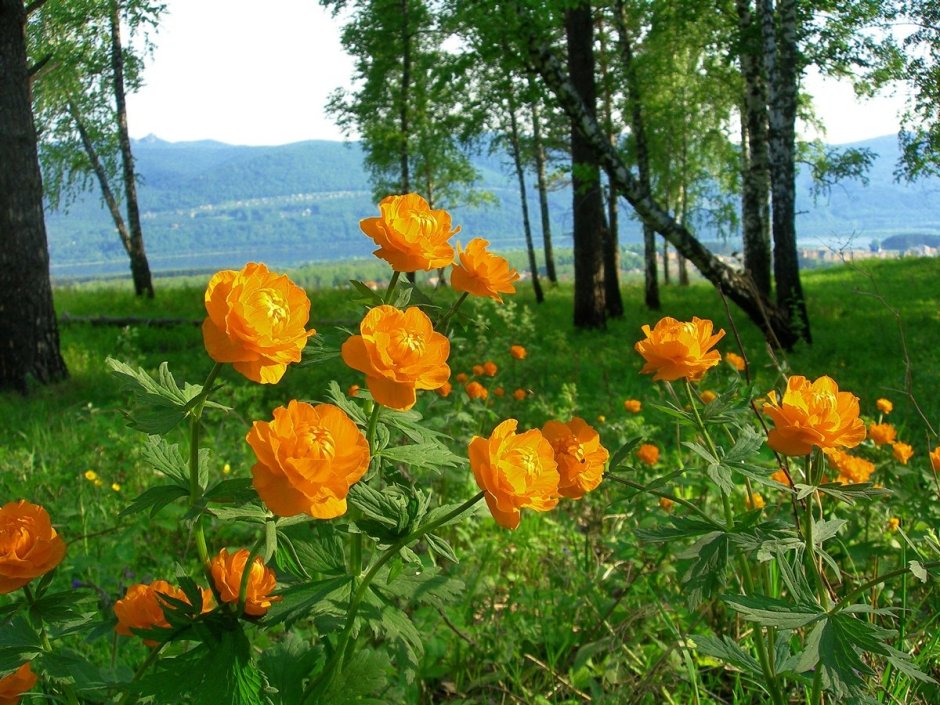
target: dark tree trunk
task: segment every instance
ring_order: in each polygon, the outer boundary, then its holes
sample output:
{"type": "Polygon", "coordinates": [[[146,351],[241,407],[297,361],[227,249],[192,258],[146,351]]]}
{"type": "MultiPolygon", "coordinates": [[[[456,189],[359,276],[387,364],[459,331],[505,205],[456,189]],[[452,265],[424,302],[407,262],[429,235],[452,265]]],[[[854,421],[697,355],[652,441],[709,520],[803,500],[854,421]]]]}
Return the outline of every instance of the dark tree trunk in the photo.
{"type": "MultiPolygon", "coordinates": [[[[607,221],[604,228],[604,277],[606,314],[613,319],[623,317],[623,305],[619,282],[620,259],[619,252],[618,193],[608,177],[607,204],[607,221]]],[[[611,145],[617,148],[617,138],[613,120],[613,98],[610,85],[606,45],[606,33],[601,28],[598,32],[600,48],[600,69],[603,103],[604,127],[611,145]]]]}
{"type": "MultiPolygon", "coordinates": [[[[625,7],[622,1],[618,0],[616,7],[615,17],[622,60],[626,77],[628,100],[632,134],[634,141],[640,187],[647,195],[651,195],[651,187],[648,148],[647,144],[640,92],[633,59],[632,45],[624,18],[625,7]]],[[[650,310],[659,310],[661,306],[658,283],[655,229],[644,220],[643,230],[644,236],[644,262],[645,304],[650,310]]],[[[664,250],[664,269],[667,265],[664,250]]]]}
{"type": "Polygon", "coordinates": [[[772,0],[761,0],[765,66],[768,78],[769,120],[769,152],[772,201],[773,265],[778,308],[789,318],[792,327],[807,343],[812,341],[807,311],[800,278],[795,226],[795,125],[797,105],[798,72],[797,67],[797,9],[795,0],[780,0],[775,14],[772,0]]]}
{"type": "Polygon", "coordinates": [[[68,373],[61,354],[50,280],[47,240],[43,217],[42,188],[37,149],[37,139],[32,115],[24,31],[26,16],[22,0],[0,0],[0,310],[0,390],[27,391],[30,377],[46,384],[66,378],[68,373]]]}
{"type": "MultiPolygon", "coordinates": [[[[399,112],[400,150],[399,158],[400,164],[400,178],[401,194],[407,194],[411,192],[409,165],[409,133],[410,127],[408,106],[411,78],[411,32],[409,24],[409,0],[400,0],[400,5],[402,24],[402,67],[399,112]]],[[[415,272],[406,272],[406,279],[413,284],[417,281],[415,272]]]]}
{"type": "Polygon", "coordinates": [[[575,82],[567,75],[552,49],[533,33],[528,33],[524,38],[527,42],[527,56],[530,67],[541,75],[547,87],[554,95],[571,120],[574,127],[611,176],[619,191],[632,205],[640,217],[662,235],[710,281],[740,307],[765,334],[770,343],[789,348],[799,339],[788,317],[771,302],[758,294],[749,280],[721,261],[698,241],[694,236],[656,203],[624,164],[618,152],[612,148],[582,98],[575,82]]]}
{"type": "MultiPolygon", "coordinates": [[[[663,277],[663,283],[668,286],[671,282],[671,277],[668,257],[669,245],[668,241],[664,239],[662,249],[663,277]]],[[[644,224],[644,236],[646,236],[646,227],[644,224]]]]}
{"type": "MultiPolygon", "coordinates": [[[[688,203],[686,185],[686,181],[685,162],[683,162],[683,176],[680,185],[679,191],[678,222],[684,226],[687,221],[687,209],[688,203]]],[[[689,286],[689,279],[687,259],[677,250],[678,286],[689,286]]]]}
{"type": "Polygon", "coordinates": [[[750,0],[736,0],[740,40],[739,61],[744,82],[744,92],[741,124],[742,136],[742,215],[744,264],[759,292],[767,298],[771,293],[771,253],[769,227],[769,200],[767,101],[767,90],[760,59],[762,55],[761,26],[755,21],[750,0]]]}
{"type": "Polygon", "coordinates": [[[517,121],[515,113],[514,101],[510,100],[508,107],[510,123],[510,144],[519,186],[524,231],[533,286],[537,303],[543,303],[544,295],[539,279],[537,263],[529,216],[526,188],[517,121]]]}
{"type": "MultiPolygon", "coordinates": [[[[571,134],[575,285],[574,298],[574,325],[580,328],[593,328],[606,326],[606,314],[603,253],[604,249],[603,205],[600,185],[598,156],[572,117],[571,134]]],[[[579,5],[565,11],[565,24],[568,54],[568,83],[575,89],[578,100],[596,129],[596,95],[593,44],[593,28],[590,3],[582,1],[579,5]]]]}
{"type": "Polygon", "coordinates": [[[553,285],[557,284],[557,277],[553,254],[546,172],[546,160],[544,146],[541,137],[541,119],[538,112],[538,101],[533,101],[531,106],[533,129],[533,145],[536,169],[543,240],[543,244],[547,277],[553,285]]]}
{"type": "Polygon", "coordinates": [[[153,299],[154,291],[150,269],[145,251],[137,197],[134,162],[128,130],[124,78],[124,63],[120,31],[120,0],[112,0],[111,11],[111,60],[113,73],[115,100],[118,123],[118,136],[122,160],[128,225],[130,234],[130,248],[129,255],[135,292],[138,296],[145,295],[153,299]]]}

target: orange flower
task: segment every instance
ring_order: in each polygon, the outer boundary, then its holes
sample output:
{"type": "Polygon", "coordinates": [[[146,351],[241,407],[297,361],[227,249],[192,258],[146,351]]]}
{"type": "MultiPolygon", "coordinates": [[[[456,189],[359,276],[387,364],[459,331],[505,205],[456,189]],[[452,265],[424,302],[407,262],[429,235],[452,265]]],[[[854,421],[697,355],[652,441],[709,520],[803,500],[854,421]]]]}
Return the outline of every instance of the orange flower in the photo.
{"type": "Polygon", "coordinates": [[[839,391],[837,383],[825,375],[812,382],[801,376],[790,376],[783,398],[779,400],[776,392],[768,393],[769,402],[764,405],[763,410],[774,422],[775,428],[769,432],[768,443],[777,452],[792,456],[809,454],[814,446],[824,449],[839,446],[849,448],[856,446],[865,438],[865,427],[859,416],[859,399],[851,393],[839,391]]]}
{"type": "Polygon", "coordinates": [[[526,390],[519,388],[513,392],[513,396],[515,400],[520,401],[524,400],[527,396],[526,390]]]}
{"type": "Polygon", "coordinates": [[[468,396],[472,399],[488,399],[488,390],[483,385],[476,381],[473,381],[466,385],[465,390],[468,396]]]}
{"type": "Polygon", "coordinates": [[[461,229],[451,229],[451,216],[444,210],[432,210],[425,199],[414,193],[404,195],[395,195],[384,198],[379,203],[380,217],[366,218],[360,221],[360,229],[380,247],[373,254],[389,263],[393,270],[400,272],[423,271],[449,266],[454,261],[454,249],[447,241],[461,229]]]}
{"type": "Polygon", "coordinates": [[[43,575],[54,569],[61,562],[67,546],[52,526],[49,515],[43,507],[21,500],[3,505],[0,509],[0,594],[7,594],[22,587],[35,578],[43,575]]]}
{"type": "Polygon", "coordinates": [[[709,368],[718,364],[722,358],[717,350],[709,350],[726,334],[722,329],[713,335],[713,323],[709,320],[704,320],[694,317],[692,322],[682,322],[670,317],[663,317],[652,330],[647,324],[641,327],[647,339],[636,342],[634,349],[647,361],[640,373],[654,374],[653,379],[671,381],[683,378],[693,381],[700,379],[709,368]]]}
{"type": "Polygon", "coordinates": [[[868,429],[869,436],[876,445],[892,444],[896,438],[896,429],[891,423],[871,423],[868,429]]]}
{"type": "Polygon", "coordinates": [[[659,501],[659,505],[664,511],[669,512],[673,510],[675,503],[674,501],[668,498],[664,497],[660,497],[659,501]]]}
{"type": "Polygon", "coordinates": [[[487,504],[495,520],[504,528],[515,529],[519,524],[523,507],[545,512],[555,507],[558,501],[559,474],[551,445],[537,428],[517,435],[518,420],[508,418],[496,427],[489,438],[474,436],[468,447],[471,468],[478,486],[484,491],[487,504]]]}
{"type": "Polygon", "coordinates": [[[745,505],[748,510],[756,509],[760,509],[765,507],[765,501],[763,497],[758,493],[753,493],[753,498],[749,495],[745,497],[745,505]]]}
{"type": "Polygon", "coordinates": [[[352,398],[357,396],[361,388],[358,384],[351,384],[347,391],[347,396],[352,398]]]}
{"type": "Polygon", "coordinates": [[[483,364],[483,370],[486,376],[493,377],[498,373],[498,367],[493,361],[489,360],[483,364]]]}
{"type": "Polygon", "coordinates": [[[208,315],[202,326],[205,347],[210,357],[218,363],[231,363],[234,369],[252,381],[269,384],[278,383],[289,364],[299,362],[308,337],[315,334],[315,330],[304,330],[309,318],[310,302],[303,289],[295,285],[285,276],[270,272],[264,264],[249,263],[240,271],[220,271],[211,278],[205,294],[205,303],[208,315]]]}
{"type": "Polygon", "coordinates": [[[280,516],[290,516],[303,513],[319,519],[330,519],[344,514],[347,508],[346,497],[350,486],[360,479],[369,467],[370,457],[367,439],[346,413],[336,406],[328,404],[313,405],[293,400],[285,407],[275,408],[271,422],[255,421],[246,438],[257,459],[251,470],[255,489],[270,510],[280,516]]]}
{"type": "Polygon", "coordinates": [[[746,367],[745,359],[742,356],[730,351],[726,353],[724,358],[726,362],[736,370],[740,372],[744,371],[746,367]]]}
{"type": "Polygon", "coordinates": [[[450,350],[450,342],[445,336],[435,332],[429,317],[416,306],[403,311],[388,305],[381,305],[369,310],[360,325],[361,335],[352,336],[342,346],[341,352],[344,362],[350,367],[365,373],[367,385],[375,401],[388,407],[401,410],[409,409],[416,403],[416,389],[431,390],[441,387],[450,377],[450,369],[446,363],[450,350]]]}
{"type": "Polygon", "coordinates": [[[469,377],[466,373],[462,372],[455,375],[455,380],[457,383],[464,384],[468,381],[469,377]]]}
{"type": "Polygon", "coordinates": [[[937,446],[934,450],[929,453],[929,456],[932,468],[934,472],[940,472],[940,446],[937,446]]]}
{"type": "Polygon", "coordinates": [[[892,444],[893,455],[896,460],[902,464],[906,465],[909,459],[913,456],[914,452],[911,445],[901,442],[896,442],[892,444]]]}
{"type": "Polygon", "coordinates": [[[513,358],[520,360],[525,359],[527,355],[527,349],[521,345],[512,345],[510,349],[510,353],[513,358]]]}
{"type": "Polygon", "coordinates": [[[502,398],[505,394],[505,390],[502,386],[498,386],[493,389],[493,392],[494,396],[502,398]]]}
{"type": "Polygon", "coordinates": [[[705,390],[700,393],[700,397],[703,403],[706,404],[710,403],[716,399],[718,395],[714,391],[710,390],[705,390]]]}
{"type": "Polygon", "coordinates": [[[37,676],[33,673],[30,662],[25,662],[18,669],[0,679],[0,705],[17,705],[20,701],[22,695],[33,688],[37,681],[37,676]]]}
{"type": "MultiPolygon", "coordinates": [[[[129,587],[124,596],[115,603],[113,608],[118,621],[115,630],[117,634],[124,636],[134,636],[133,630],[146,630],[158,628],[171,628],[165,614],[169,604],[165,597],[169,597],[189,604],[188,598],[180,588],[162,580],[157,580],[149,584],[136,584],[129,587]]],[[[201,612],[205,613],[214,608],[215,601],[211,591],[203,588],[201,612]]],[[[145,639],[144,644],[151,647],[156,646],[158,642],[150,639],[145,639]]]]}
{"type": "Polygon", "coordinates": [[[457,248],[460,264],[455,263],[452,274],[451,283],[453,290],[491,298],[502,303],[501,293],[514,294],[515,290],[512,284],[520,278],[519,273],[511,267],[506,259],[487,251],[488,241],[481,238],[474,238],[467,244],[466,249],[461,249],[459,242],[457,248]]]}
{"type": "Polygon", "coordinates": [[[785,470],[781,468],[771,474],[770,479],[787,486],[792,486],[792,483],[785,470]]]}
{"type": "Polygon", "coordinates": [[[879,398],[876,402],[876,406],[879,411],[885,415],[890,414],[893,410],[893,404],[890,400],[883,398],[879,398]]]}
{"type": "Polygon", "coordinates": [[[835,481],[844,484],[859,484],[868,482],[871,475],[875,470],[874,464],[867,460],[836,449],[828,449],[824,451],[831,467],[837,471],[838,475],[835,481]]]}
{"type": "Polygon", "coordinates": [[[638,413],[642,410],[642,405],[641,401],[634,399],[629,399],[624,401],[624,406],[626,410],[632,413],[638,413]]]}
{"type": "Polygon", "coordinates": [[[452,385],[450,382],[446,382],[441,386],[434,391],[442,397],[446,397],[449,396],[452,390],[452,385]]]}
{"type": "Polygon", "coordinates": [[[659,462],[660,451],[657,446],[650,444],[641,444],[636,452],[637,458],[642,462],[651,466],[659,462]]]}
{"type": "Polygon", "coordinates": [[[567,423],[551,420],[542,427],[542,434],[549,442],[553,448],[560,478],[559,485],[559,494],[564,497],[576,499],[593,490],[600,484],[609,453],[601,443],[598,432],[579,417],[574,417],[567,423]]]}
{"type": "Polygon", "coordinates": [[[484,366],[479,364],[472,366],[472,374],[477,377],[483,376],[484,372],[484,366]]]}
{"type": "MultiPolygon", "coordinates": [[[[227,549],[223,549],[211,560],[210,569],[216,589],[224,603],[237,603],[243,574],[250,552],[246,549],[237,550],[233,555],[227,549]]],[[[263,616],[273,603],[282,600],[280,596],[269,595],[276,588],[276,579],[274,571],[267,567],[260,556],[256,556],[251,565],[246,590],[244,613],[251,616],[263,616]]]]}
{"type": "Polygon", "coordinates": [[[892,533],[897,531],[900,524],[900,520],[896,517],[891,517],[888,521],[887,526],[887,530],[892,533]]]}

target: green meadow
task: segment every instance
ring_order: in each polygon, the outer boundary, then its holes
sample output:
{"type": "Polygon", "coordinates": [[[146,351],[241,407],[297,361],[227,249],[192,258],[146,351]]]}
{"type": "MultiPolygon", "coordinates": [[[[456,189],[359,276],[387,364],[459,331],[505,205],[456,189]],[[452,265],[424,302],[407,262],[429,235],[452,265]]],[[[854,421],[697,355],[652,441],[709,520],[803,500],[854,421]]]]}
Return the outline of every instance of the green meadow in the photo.
{"type": "MultiPolygon", "coordinates": [[[[538,306],[527,283],[503,304],[470,298],[461,310],[452,340],[451,374],[465,373],[488,388],[487,401],[470,400],[457,382],[448,398],[423,391],[416,408],[429,426],[452,440],[451,451],[463,457],[473,435],[487,435],[501,419],[518,418],[522,427],[540,427],[547,419],[580,416],[596,427],[611,453],[630,441],[656,444],[663,452],[656,468],[632,461],[626,475],[643,484],[690,461],[690,450],[676,443],[677,431],[669,416],[652,407],[667,402],[666,391],[639,372],[643,361],[633,350],[643,324],[654,324],[661,316],[709,318],[727,332],[718,349],[748,355],[751,382],[723,363],[698,386],[724,394],[747,388],[756,396],[781,386],[784,374],[833,377],[842,389],[858,395],[865,420],[877,420],[876,399],[889,398],[895,408],[887,419],[915,452],[907,465],[878,461],[873,479],[892,493],[837,510],[849,520],[844,550],[835,552],[845,572],[885,571],[905,566],[940,525],[940,489],[927,457],[940,427],[940,258],[868,261],[804,273],[814,343],[786,352],[769,350],[752,324],[705,283],[662,288],[663,310],[650,313],[642,304],[642,281],[624,282],[625,315],[598,332],[573,329],[571,283],[546,288],[546,301],[538,306]],[[473,376],[473,367],[489,360],[499,367],[495,376],[473,376]],[[529,353],[523,361],[510,357],[510,345],[523,345],[529,353]],[[643,402],[638,415],[623,408],[627,398],[643,402]],[[898,518],[901,531],[886,530],[890,518],[898,518]]],[[[665,514],[655,497],[609,481],[580,501],[565,503],[549,514],[525,512],[519,530],[505,531],[481,508],[446,534],[461,562],[445,568],[461,585],[446,604],[415,607],[411,615],[425,643],[416,677],[393,680],[402,703],[694,703],[763,702],[748,676],[694,650],[695,637],[721,625],[741,635],[750,627],[716,601],[690,606],[681,587],[683,543],[642,542],[641,532],[661,523],[665,514]]],[[[212,367],[200,335],[206,275],[157,280],[156,300],[137,299],[125,282],[80,283],[55,290],[63,352],[72,378],[58,385],[0,399],[0,494],[7,502],[22,498],[44,505],[70,547],[53,580],[95,597],[101,610],[96,628],[63,639],[104,667],[132,669],[147,656],[139,640],[115,638],[110,608],[129,584],[175,575],[178,568],[195,566],[193,540],[180,520],[185,508],[171,505],[155,516],[121,512],[156,479],[141,453],[143,435],[128,428],[124,412],[131,400],[104,363],[108,355],[152,373],[166,360],[177,379],[200,384],[212,367]],[[95,317],[136,319],[132,325],[97,325],[95,317]],[[167,326],[145,325],[147,319],[174,319],[167,326]]],[[[233,411],[207,411],[205,436],[212,477],[249,477],[254,458],[244,439],[251,423],[292,399],[324,401],[331,380],[344,390],[364,380],[341,361],[336,351],[363,315],[362,295],[351,287],[323,288],[313,265],[294,277],[312,293],[311,325],[318,330],[300,363],[277,386],[254,385],[225,367],[216,399],[233,411]]],[[[872,589],[871,602],[883,599],[901,608],[898,644],[926,674],[940,677],[940,612],[935,577],[923,584],[910,576],[872,589]]],[[[940,689],[873,662],[879,702],[940,703],[940,689]]],[[[466,465],[410,478],[452,502],[477,492],[466,465]]],[[[208,529],[213,543],[246,541],[243,528],[214,521],[208,529]]],[[[789,511],[782,492],[761,488],[768,514],[789,511]]],[[[447,289],[418,288],[435,306],[448,307],[456,297],[447,289]]],[[[691,480],[679,486],[686,500],[697,501],[700,483],[691,480]]],[[[185,444],[185,429],[175,429],[169,440],[185,444]]],[[[350,265],[349,277],[371,275],[350,265]]]]}

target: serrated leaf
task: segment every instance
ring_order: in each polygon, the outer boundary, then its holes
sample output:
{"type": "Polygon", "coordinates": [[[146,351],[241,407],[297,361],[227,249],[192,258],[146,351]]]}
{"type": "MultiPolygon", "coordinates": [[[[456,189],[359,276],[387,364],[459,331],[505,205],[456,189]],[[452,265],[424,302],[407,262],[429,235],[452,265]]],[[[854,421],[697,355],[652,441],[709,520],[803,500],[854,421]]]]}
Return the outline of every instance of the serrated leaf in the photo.
{"type": "Polygon", "coordinates": [[[346,575],[307,583],[286,589],[280,593],[282,600],[274,604],[265,618],[265,622],[272,625],[284,622],[291,623],[299,619],[326,614],[344,614],[349,598],[351,579],[346,575]]]}
{"type": "Polygon", "coordinates": [[[685,441],[681,444],[705,460],[708,465],[714,465],[716,466],[720,464],[720,459],[716,457],[707,449],[698,442],[685,441]]]}
{"type": "Polygon", "coordinates": [[[189,487],[189,471],[187,462],[184,460],[178,444],[170,444],[164,437],[157,435],[150,435],[143,447],[143,458],[152,467],[188,491],[189,487]]]}
{"type": "Polygon", "coordinates": [[[258,666],[265,675],[269,684],[276,692],[268,694],[275,705],[293,705],[302,702],[303,682],[312,673],[319,657],[319,650],[312,648],[309,643],[292,632],[288,632],[272,646],[265,649],[259,657],[258,666]]]}
{"type": "Polygon", "coordinates": [[[707,476],[726,493],[730,494],[734,492],[735,488],[732,478],[731,470],[722,464],[709,464],[706,469],[707,476]]]}
{"type": "Polygon", "coordinates": [[[453,576],[445,575],[436,567],[407,565],[392,578],[383,584],[375,581],[372,586],[389,596],[399,598],[411,603],[429,604],[438,607],[443,607],[449,603],[457,601],[464,588],[463,582],[453,576]]]}
{"type": "Polygon", "coordinates": [[[263,506],[258,504],[247,504],[235,507],[221,506],[214,506],[206,510],[219,519],[226,521],[243,521],[257,524],[266,522],[271,513],[263,506]]]}
{"type": "Polygon", "coordinates": [[[253,489],[251,478],[229,478],[221,480],[213,485],[205,492],[204,497],[207,501],[243,505],[252,500],[257,500],[257,492],[253,489]]]}
{"type": "Polygon", "coordinates": [[[641,443],[642,437],[638,436],[626,442],[616,451],[611,455],[608,466],[612,470],[618,468],[629,455],[634,448],[641,443]]]}
{"type": "Polygon", "coordinates": [[[156,515],[165,506],[180,498],[189,496],[189,491],[178,485],[163,485],[149,488],[135,499],[132,503],[121,512],[119,516],[128,516],[149,509],[151,517],[156,515]]]}
{"type": "Polygon", "coordinates": [[[692,546],[681,554],[679,558],[692,558],[692,563],[682,576],[682,581],[690,606],[694,608],[701,604],[703,600],[712,597],[724,583],[730,556],[730,539],[728,534],[721,532],[713,532],[703,536],[692,546]]]}
{"type": "Polygon", "coordinates": [[[756,659],[745,651],[732,639],[726,636],[721,637],[705,635],[694,635],[692,638],[698,651],[704,654],[718,659],[748,674],[760,677],[762,673],[760,665],[756,659]]]}
{"type": "Polygon", "coordinates": [[[365,649],[356,652],[343,669],[339,677],[334,678],[321,701],[333,705],[349,705],[385,701],[374,701],[367,698],[381,693],[387,686],[391,663],[388,655],[383,652],[365,649]]]}
{"type": "Polygon", "coordinates": [[[425,534],[424,538],[431,552],[453,563],[459,563],[459,559],[453,549],[447,541],[437,535],[429,533],[425,534]]]}
{"type": "Polygon", "coordinates": [[[468,463],[467,459],[454,454],[445,445],[435,442],[389,447],[383,449],[379,455],[388,460],[405,464],[414,467],[425,468],[456,467],[468,463]]]}
{"type": "Polygon", "coordinates": [[[354,301],[364,303],[370,306],[378,306],[384,303],[382,296],[378,292],[374,291],[362,282],[357,280],[348,280],[359,295],[354,301]]]}
{"type": "Polygon", "coordinates": [[[646,405],[651,408],[666,414],[672,417],[683,421],[688,425],[694,425],[694,420],[691,414],[667,402],[660,404],[650,402],[646,405]]]}
{"type": "Polygon", "coordinates": [[[203,390],[201,386],[188,384],[181,390],[169,370],[166,362],[161,363],[156,380],[141,368],[135,370],[124,363],[109,357],[105,361],[125,387],[135,395],[136,407],[128,415],[129,423],[133,428],[149,434],[165,434],[185,418],[203,390]]]}
{"type": "Polygon", "coordinates": [[[764,436],[757,433],[751,426],[745,426],[741,430],[739,435],[733,447],[726,453],[722,459],[723,464],[733,467],[738,464],[745,463],[751,460],[759,453],[764,441],[764,436]]]}
{"type": "Polygon", "coordinates": [[[769,626],[787,629],[794,629],[811,624],[824,617],[826,613],[816,604],[795,604],[782,600],[765,596],[724,595],[720,598],[746,619],[764,626],[769,626]]]}
{"type": "Polygon", "coordinates": [[[309,537],[293,535],[290,538],[298,559],[307,572],[329,575],[344,575],[346,571],[343,535],[331,524],[315,524],[311,526],[309,537]]]}
{"type": "Polygon", "coordinates": [[[331,380],[327,386],[326,395],[331,402],[342,410],[355,422],[359,425],[365,427],[368,422],[367,418],[361,407],[349,400],[336,381],[331,380]]]}
{"type": "Polygon", "coordinates": [[[676,516],[669,516],[670,526],[662,526],[651,529],[637,529],[636,534],[642,541],[659,542],[685,538],[692,538],[714,533],[716,529],[716,525],[696,519],[692,519],[676,516]]]}
{"type": "Polygon", "coordinates": [[[836,536],[843,526],[847,524],[847,520],[841,519],[832,519],[830,520],[813,521],[813,536],[814,544],[820,546],[826,541],[836,536]]]}
{"type": "Polygon", "coordinates": [[[91,694],[113,686],[116,681],[108,673],[96,667],[85,658],[72,650],[59,648],[54,652],[43,652],[33,663],[33,667],[46,678],[50,679],[56,682],[70,684],[73,690],[80,694],[91,694]]]}
{"type": "Polygon", "coordinates": [[[858,499],[869,499],[880,496],[890,495],[891,491],[885,488],[876,488],[873,484],[868,483],[844,485],[839,483],[829,483],[818,486],[816,489],[821,492],[846,503],[852,506],[858,499]]]}

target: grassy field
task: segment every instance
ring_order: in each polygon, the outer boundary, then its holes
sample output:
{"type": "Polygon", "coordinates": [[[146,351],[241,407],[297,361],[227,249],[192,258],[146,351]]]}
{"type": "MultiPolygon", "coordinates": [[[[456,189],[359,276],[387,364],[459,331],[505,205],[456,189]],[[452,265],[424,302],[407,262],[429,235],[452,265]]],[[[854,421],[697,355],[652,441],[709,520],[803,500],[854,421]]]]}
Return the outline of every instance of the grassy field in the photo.
{"type": "MultiPolygon", "coordinates": [[[[585,500],[548,515],[528,514],[517,532],[501,531],[482,509],[474,520],[458,524],[449,537],[463,560],[453,571],[466,585],[457,602],[445,611],[424,606],[412,615],[427,643],[417,679],[398,684],[408,702],[563,703],[760,702],[748,680],[683,646],[696,632],[720,620],[711,610],[689,607],[677,582],[682,566],[667,545],[639,543],[635,532],[659,521],[656,499],[607,483],[585,500]]],[[[104,615],[129,583],[161,577],[192,560],[191,538],[179,527],[182,510],[120,518],[118,512],[153,481],[154,474],[141,459],[141,435],[127,428],[122,413],[129,400],[103,362],[108,355],[152,372],[165,360],[178,378],[200,383],[211,368],[197,325],[112,327],[72,321],[61,325],[62,348],[72,377],[65,383],[21,396],[0,395],[0,488],[7,501],[24,497],[48,507],[70,550],[55,579],[98,595],[104,615]]],[[[459,455],[474,434],[487,435],[501,418],[518,418],[523,426],[539,426],[549,419],[579,415],[595,425],[611,451],[635,437],[663,448],[660,469],[685,462],[668,419],[650,408],[634,415],[624,409],[624,399],[661,402],[664,393],[638,372],[643,363],[633,349],[642,325],[663,316],[709,318],[728,332],[719,349],[738,351],[721,298],[706,284],[663,288],[663,311],[652,313],[644,309],[640,285],[624,286],[625,315],[602,331],[575,331],[571,324],[571,286],[549,289],[541,306],[526,286],[506,305],[469,300],[453,343],[452,371],[472,374],[472,366],[492,359],[500,371],[482,380],[491,393],[486,404],[469,400],[458,385],[448,400],[426,392],[417,407],[429,422],[447,433],[459,455]],[[524,344],[530,355],[520,362],[508,355],[510,344],[524,344]]],[[[749,321],[731,309],[754,375],[754,389],[765,393],[781,382],[778,366],[812,378],[825,374],[860,397],[863,416],[876,419],[875,400],[884,397],[895,403],[891,420],[916,453],[910,464],[874,477],[896,493],[858,508],[858,548],[845,558],[860,563],[880,554],[903,566],[908,544],[882,528],[888,516],[897,517],[913,541],[939,526],[938,489],[929,484],[927,450],[938,443],[927,427],[940,428],[940,259],[909,259],[807,272],[804,279],[814,342],[774,359],[749,321]]],[[[330,379],[344,389],[363,380],[333,354],[362,314],[353,289],[319,289],[312,297],[312,324],[319,331],[317,352],[275,386],[252,385],[225,368],[218,400],[236,410],[209,416],[207,438],[214,476],[248,477],[253,458],[243,438],[253,419],[269,418],[271,409],[292,399],[323,400],[330,379]]],[[[55,291],[56,310],[71,317],[114,316],[202,321],[204,280],[159,280],[155,301],[136,299],[126,284],[81,284],[55,291]]],[[[145,655],[139,644],[106,636],[82,647],[100,659],[132,665],[145,655]]],[[[884,701],[936,703],[940,693],[931,686],[915,688],[886,673],[884,701]]],[[[465,468],[427,477],[427,484],[443,496],[465,496],[475,490],[465,468]]],[[[904,601],[915,616],[937,615],[936,586],[905,585],[904,601]]],[[[927,637],[914,644],[921,667],[937,675],[938,642],[927,637]]],[[[707,380],[721,393],[737,375],[725,365],[707,380]]],[[[212,535],[237,542],[240,530],[215,525],[212,535]]],[[[453,300],[449,290],[430,293],[445,306],[453,300]]],[[[637,479],[653,479],[656,471],[637,469],[637,479]]],[[[309,271],[298,278],[312,287],[309,271]]]]}

